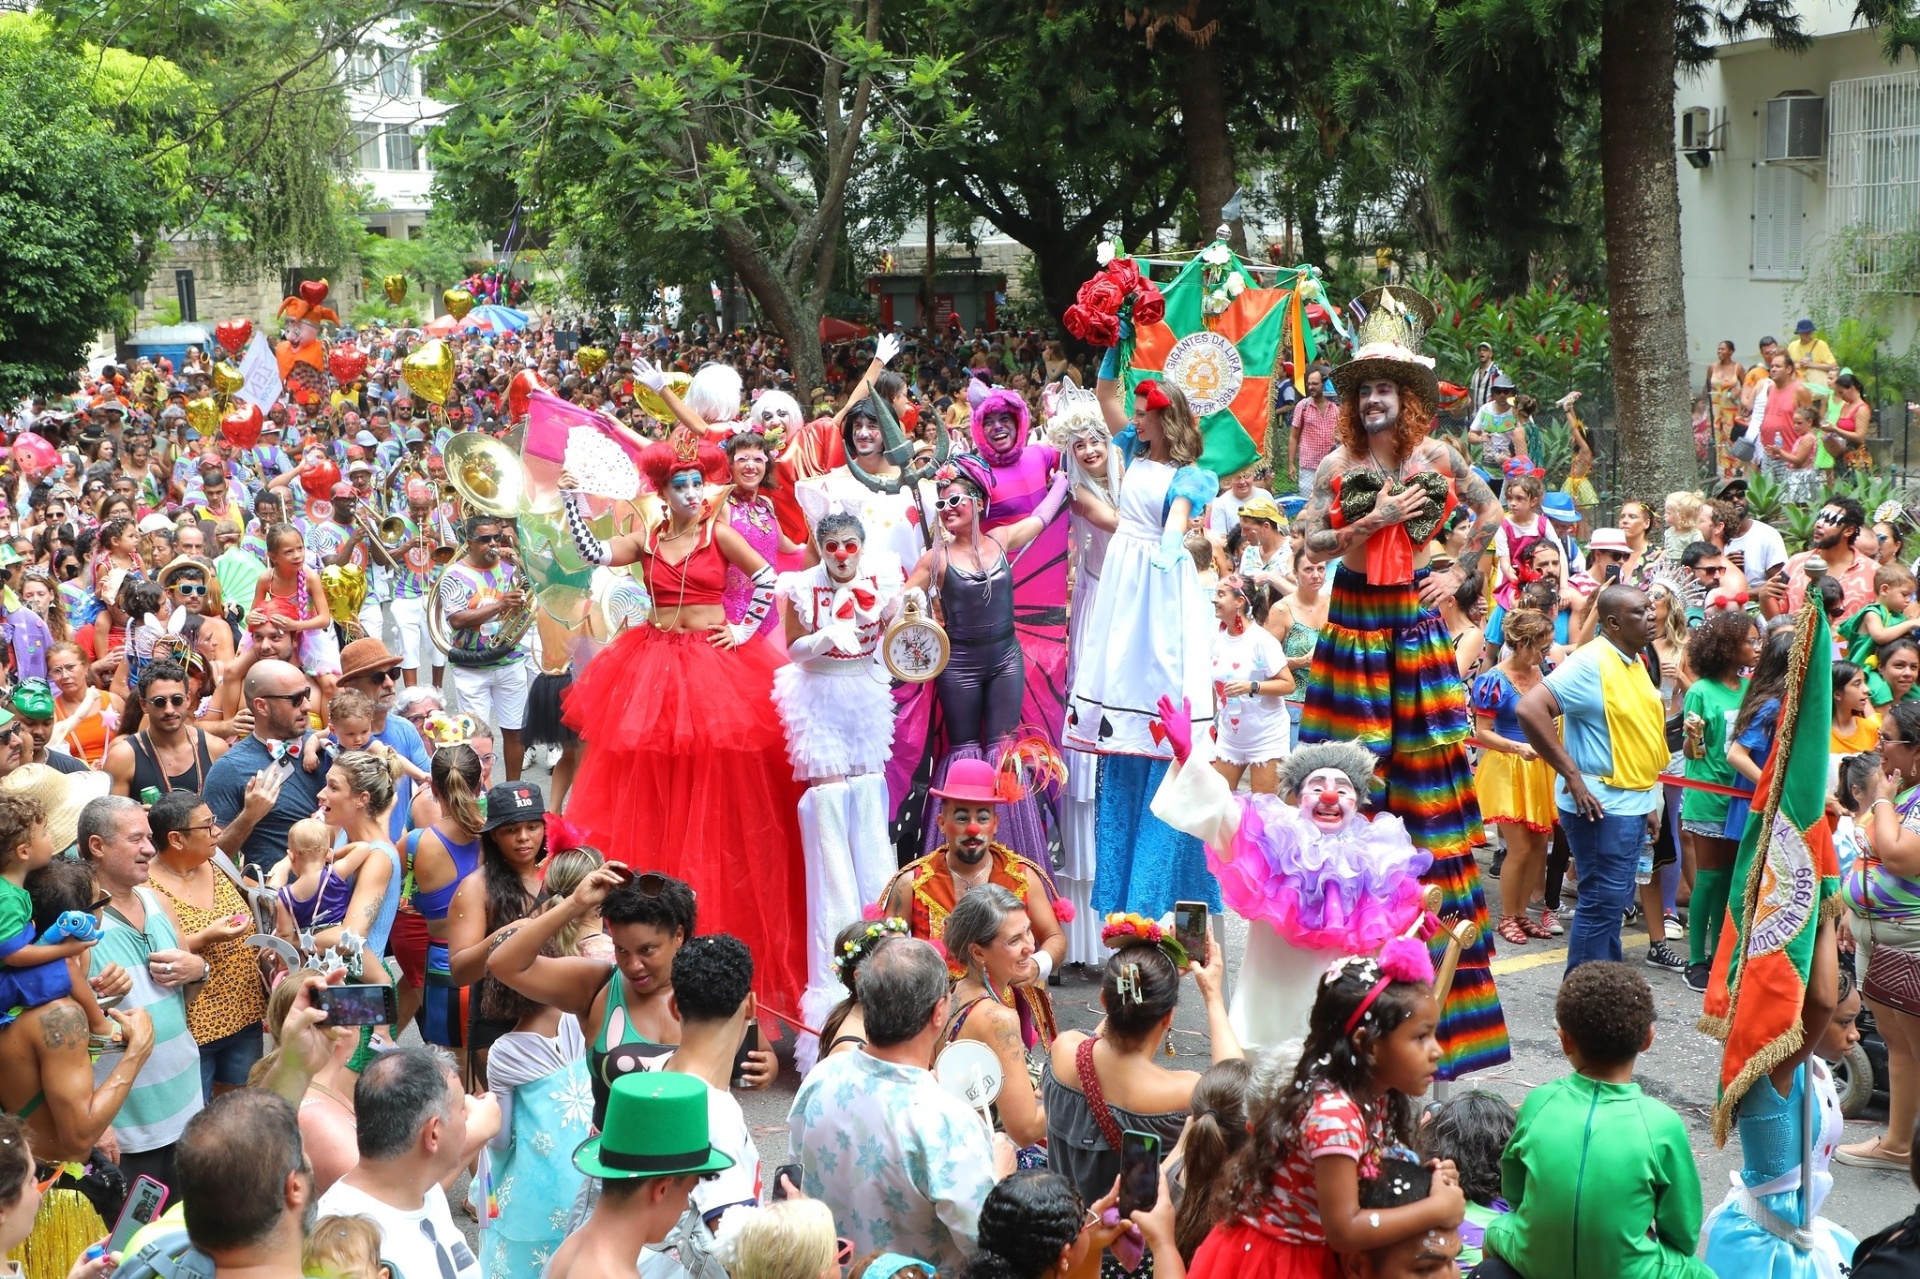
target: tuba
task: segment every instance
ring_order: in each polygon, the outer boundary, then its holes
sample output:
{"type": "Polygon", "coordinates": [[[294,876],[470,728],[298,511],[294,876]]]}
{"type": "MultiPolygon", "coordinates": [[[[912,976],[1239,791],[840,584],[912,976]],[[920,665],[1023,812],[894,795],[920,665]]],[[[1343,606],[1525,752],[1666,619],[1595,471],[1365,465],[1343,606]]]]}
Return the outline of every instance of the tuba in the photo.
{"type": "MultiPolygon", "coordinates": [[[[527,486],[524,468],[509,446],[480,432],[462,432],[450,440],[444,452],[449,483],[469,511],[483,513],[510,526],[519,512],[527,486]]],[[[509,589],[526,595],[524,605],[496,617],[497,630],[480,650],[455,649],[442,610],[439,587],[445,572],[468,553],[466,542],[448,554],[429,591],[427,620],[430,639],[452,664],[460,666],[486,666],[495,664],[518,646],[536,619],[533,585],[523,567],[518,547],[509,589]]],[[[435,550],[436,562],[446,548],[435,550]]]]}

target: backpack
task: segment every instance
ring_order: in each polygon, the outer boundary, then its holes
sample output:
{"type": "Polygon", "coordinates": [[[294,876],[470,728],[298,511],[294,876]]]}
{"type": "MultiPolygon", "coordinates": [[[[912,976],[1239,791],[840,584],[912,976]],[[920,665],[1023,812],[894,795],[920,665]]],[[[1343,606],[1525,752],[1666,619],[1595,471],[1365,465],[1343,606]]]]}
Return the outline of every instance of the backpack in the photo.
{"type": "Polygon", "coordinates": [[[215,1267],[213,1259],[190,1243],[185,1228],[181,1227],[159,1233],[121,1262],[113,1273],[123,1279],[214,1279],[215,1267]]]}

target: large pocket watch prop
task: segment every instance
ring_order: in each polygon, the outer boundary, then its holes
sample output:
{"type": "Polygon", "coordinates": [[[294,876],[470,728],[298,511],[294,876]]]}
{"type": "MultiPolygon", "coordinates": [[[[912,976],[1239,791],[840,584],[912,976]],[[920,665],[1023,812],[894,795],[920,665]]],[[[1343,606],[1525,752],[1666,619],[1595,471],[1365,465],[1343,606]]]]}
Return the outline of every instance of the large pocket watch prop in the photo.
{"type": "Polygon", "coordinates": [[[950,642],[943,628],[913,600],[907,600],[897,618],[887,629],[882,639],[881,648],[886,665],[895,677],[907,683],[924,683],[935,679],[947,666],[950,655],[950,642]]]}

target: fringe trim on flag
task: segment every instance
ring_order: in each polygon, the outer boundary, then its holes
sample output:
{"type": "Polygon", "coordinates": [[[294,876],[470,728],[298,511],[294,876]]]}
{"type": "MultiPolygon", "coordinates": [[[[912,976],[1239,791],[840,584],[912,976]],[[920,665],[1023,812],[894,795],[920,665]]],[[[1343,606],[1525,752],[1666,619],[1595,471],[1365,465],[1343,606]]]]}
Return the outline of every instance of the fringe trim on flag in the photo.
{"type": "MultiPolygon", "coordinates": [[[[1743,898],[1745,918],[1739,932],[1742,949],[1749,934],[1770,849],[1772,829],[1780,807],[1782,774],[1794,746],[1803,687],[1819,617],[1817,593],[1810,591],[1797,620],[1786,685],[1796,695],[1783,699],[1779,726],[1769,762],[1769,784],[1743,898]]],[[[1711,1113],[1715,1147],[1724,1147],[1732,1129],[1740,1100],[1757,1079],[1766,1075],[1802,1048],[1804,1041],[1804,1027],[1798,1019],[1784,1033],[1751,1054],[1731,1083],[1723,1090],[1711,1113]]],[[[1745,954],[1735,954],[1739,967],[1730,975],[1728,1013],[1717,1038],[1725,1039],[1738,1012],[1740,991],[1746,971],[1745,954]]],[[[1704,1024],[1708,1019],[1703,1017],[1700,1029],[1715,1033],[1704,1024]]],[[[1817,918],[1808,925],[1818,927],[1817,918]]]]}

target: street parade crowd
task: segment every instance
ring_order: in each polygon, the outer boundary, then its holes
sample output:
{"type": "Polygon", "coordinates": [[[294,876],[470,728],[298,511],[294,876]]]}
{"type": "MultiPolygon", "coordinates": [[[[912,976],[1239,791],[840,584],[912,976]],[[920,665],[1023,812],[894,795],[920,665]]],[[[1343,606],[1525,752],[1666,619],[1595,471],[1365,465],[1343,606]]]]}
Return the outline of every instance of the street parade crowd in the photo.
{"type": "Polygon", "coordinates": [[[1849,392],[1812,346],[1709,374],[1712,488],[1599,512],[1576,394],[1557,402],[1579,446],[1566,486],[1547,492],[1531,423],[1544,411],[1483,352],[1466,388],[1441,384],[1423,346],[1432,304],[1390,284],[1333,312],[1341,356],[1301,363],[1239,468],[1210,470],[1209,409],[1166,368],[1139,375],[1158,292],[1116,257],[1123,319],[1084,367],[1043,335],[932,330],[824,346],[825,385],[799,386],[777,337],[709,327],[345,332],[320,287],[288,300],[278,338],[230,320],[211,349],[107,365],[73,399],[24,403],[10,419],[0,564],[6,675],[0,731],[0,1246],[30,1278],[622,1279],[1033,1278],[1040,1276],[1895,1276],[1920,1268],[1916,1217],[1862,1243],[1818,1214],[1836,1163],[1909,1172],[1920,1089],[1920,621],[1902,511],[1829,495],[1800,555],[1749,509],[1750,475],[1806,469],[1833,394],[1833,466],[1863,466],[1849,392]],[[1683,1120],[1632,1081],[1655,1036],[1648,972],[1701,994],[1701,1027],[1725,1043],[1714,1125],[1744,1162],[1723,1203],[1706,1205],[1683,1120]],[[1511,1056],[1493,956],[1565,939],[1554,1021],[1569,1069],[1514,1107],[1471,1082],[1511,1056]],[[1863,1006],[1887,1049],[1886,1132],[1843,1147],[1833,1070],[1858,1041],[1863,1006]],[[765,1168],[737,1093],[767,1086],[797,1066],[787,1165],[765,1168]],[[1050,995],[1071,968],[1099,984],[1097,1029],[1062,1029],[1050,995]],[[1181,1001],[1204,1010],[1211,1061],[1161,1058],[1181,1001]],[[1630,965],[1621,930],[1637,912],[1650,942],[1630,965]],[[1248,925],[1230,982],[1226,913],[1248,925]]]}

